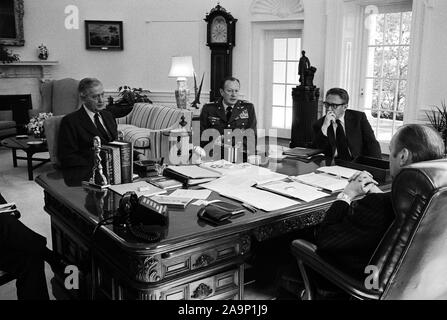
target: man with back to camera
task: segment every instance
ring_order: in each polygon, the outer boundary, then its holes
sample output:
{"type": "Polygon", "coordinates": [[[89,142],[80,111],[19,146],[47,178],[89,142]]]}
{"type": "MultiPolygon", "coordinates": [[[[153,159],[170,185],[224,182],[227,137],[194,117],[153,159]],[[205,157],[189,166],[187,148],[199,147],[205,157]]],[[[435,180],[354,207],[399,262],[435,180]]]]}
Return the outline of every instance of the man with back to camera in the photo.
{"type": "MultiPolygon", "coordinates": [[[[394,219],[394,213],[391,200],[391,192],[383,193],[377,186],[371,175],[367,172],[359,172],[350,178],[350,182],[343,192],[338,195],[337,199],[328,210],[324,219],[315,231],[315,243],[317,247],[317,252],[335,263],[344,271],[352,276],[360,278],[364,277],[364,270],[378,245],[394,219]],[[364,195],[366,196],[356,202],[352,199],[364,195]]],[[[445,146],[441,137],[436,131],[429,127],[416,124],[411,124],[400,128],[393,137],[390,144],[390,175],[394,179],[402,168],[413,163],[440,159],[444,157],[445,146]]]]}
{"type": "Polygon", "coordinates": [[[92,78],[85,78],[80,81],[78,91],[82,105],[78,110],[67,115],[62,119],[58,139],[58,157],[63,168],[78,167],[87,167],[92,168],[94,163],[94,155],[92,150],[94,137],[99,135],[102,144],[108,143],[117,139],[118,135],[117,126],[116,122],[112,114],[105,109],[106,105],[104,97],[104,91],[102,83],[98,79],[92,78]]]}
{"type": "MultiPolygon", "coordinates": [[[[244,148],[247,153],[252,153],[256,148],[256,137],[257,123],[255,110],[253,104],[243,100],[239,100],[240,81],[236,78],[232,77],[227,77],[222,80],[220,87],[220,93],[222,97],[215,102],[204,105],[200,115],[200,132],[201,136],[208,129],[215,129],[219,132],[220,136],[214,139],[214,144],[219,145],[232,145],[232,130],[239,129],[248,136],[253,135],[254,146],[244,144],[244,148]]],[[[201,141],[201,148],[205,147],[210,141],[201,141]]]]}
{"type": "MultiPolygon", "coordinates": [[[[53,271],[62,274],[67,266],[67,262],[56,253],[47,248],[46,243],[46,238],[35,232],[27,227],[15,216],[9,213],[0,213],[0,270],[10,273],[16,277],[17,296],[18,300],[48,300],[49,296],[47,287],[44,261],[48,262],[53,271]]],[[[0,203],[6,202],[0,193],[0,203]]]]}
{"type": "Polygon", "coordinates": [[[359,156],[366,156],[376,158],[381,158],[381,149],[365,113],[358,111],[348,109],[349,100],[349,96],[346,90],[339,88],[332,88],[327,92],[324,104],[327,111],[326,116],[318,120],[313,126],[314,135],[313,146],[319,149],[323,149],[326,156],[343,160],[351,161],[359,156]]]}

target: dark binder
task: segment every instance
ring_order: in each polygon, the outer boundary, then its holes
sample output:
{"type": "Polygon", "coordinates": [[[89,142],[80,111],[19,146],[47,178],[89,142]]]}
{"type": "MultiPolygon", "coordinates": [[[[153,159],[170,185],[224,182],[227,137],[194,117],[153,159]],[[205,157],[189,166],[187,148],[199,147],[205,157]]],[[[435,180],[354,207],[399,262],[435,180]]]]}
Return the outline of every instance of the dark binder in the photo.
{"type": "Polygon", "coordinates": [[[320,149],[303,148],[297,147],[287,151],[282,152],[284,153],[282,154],[291,157],[293,157],[305,159],[309,159],[315,156],[320,155],[324,155],[324,150],[320,149]]]}

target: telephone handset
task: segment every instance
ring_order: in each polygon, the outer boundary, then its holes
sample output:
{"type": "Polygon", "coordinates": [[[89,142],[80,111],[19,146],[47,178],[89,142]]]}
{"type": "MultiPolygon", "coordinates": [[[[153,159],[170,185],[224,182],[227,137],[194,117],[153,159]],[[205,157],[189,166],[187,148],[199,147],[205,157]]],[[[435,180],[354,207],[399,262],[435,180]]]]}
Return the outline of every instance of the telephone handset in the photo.
{"type": "Polygon", "coordinates": [[[158,242],[166,232],[169,220],[167,206],[158,203],[145,196],[138,197],[135,192],[131,191],[125,193],[120,201],[118,212],[118,217],[116,222],[121,225],[126,225],[132,235],[141,240],[148,242],[158,242]]]}

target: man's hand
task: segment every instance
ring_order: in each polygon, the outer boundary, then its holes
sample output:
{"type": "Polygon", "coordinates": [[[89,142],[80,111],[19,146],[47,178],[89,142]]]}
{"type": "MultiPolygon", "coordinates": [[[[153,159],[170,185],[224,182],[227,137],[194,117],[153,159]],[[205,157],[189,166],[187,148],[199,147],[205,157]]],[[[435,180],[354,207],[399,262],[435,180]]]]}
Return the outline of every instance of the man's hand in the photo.
{"type": "Polygon", "coordinates": [[[335,123],[336,119],[335,113],[333,111],[329,111],[326,115],[326,116],[321,129],[323,134],[326,136],[327,136],[327,131],[331,123],[335,123]]]}
{"type": "Polygon", "coordinates": [[[378,183],[375,181],[370,173],[366,171],[358,172],[353,175],[349,180],[349,184],[345,188],[343,192],[347,195],[352,199],[356,197],[364,195],[371,192],[377,193],[378,188],[377,187],[378,183]]]}

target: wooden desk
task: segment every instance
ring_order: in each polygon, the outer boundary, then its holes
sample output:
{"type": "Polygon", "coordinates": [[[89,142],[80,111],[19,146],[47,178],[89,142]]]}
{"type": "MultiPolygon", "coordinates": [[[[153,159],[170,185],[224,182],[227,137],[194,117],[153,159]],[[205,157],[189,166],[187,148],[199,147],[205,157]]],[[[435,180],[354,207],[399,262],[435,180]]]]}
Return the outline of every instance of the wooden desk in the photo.
{"type": "MultiPolygon", "coordinates": [[[[226,225],[215,227],[197,219],[198,207],[190,204],[184,211],[171,210],[169,214],[169,225],[166,229],[164,239],[154,244],[138,242],[124,230],[113,226],[101,227],[93,239],[92,232],[98,221],[111,216],[117,207],[120,197],[110,191],[102,192],[85,189],[80,185],[80,179],[88,177],[88,172],[64,172],[58,171],[36,177],[36,182],[44,188],[45,202],[45,209],[51,216],[53,249],[64,256],[71,262],[80,268],[80,288],[74,292],[77,297],[85,299],[99,298],[116,299],[244,299],[244,262],[250,256],[252,239],[263,241],[299,229],[318,224],[336,196],[332,196],[309,203],[303,203],[280,211],[251,213],[247,211],[244,216],[235,219],[226,225]]],[[[306,164],[292,160],[280,164],[276,171],[289,174],[307,173],[314,171],[318,165],[314,163],[306,164]]],[[[218,194],[212,193],[211,198],[221,198],[218,194]]]]}

